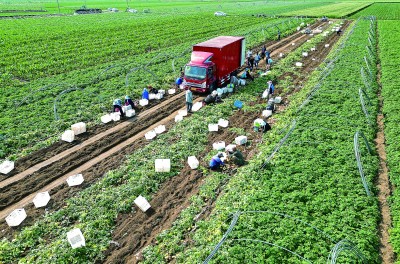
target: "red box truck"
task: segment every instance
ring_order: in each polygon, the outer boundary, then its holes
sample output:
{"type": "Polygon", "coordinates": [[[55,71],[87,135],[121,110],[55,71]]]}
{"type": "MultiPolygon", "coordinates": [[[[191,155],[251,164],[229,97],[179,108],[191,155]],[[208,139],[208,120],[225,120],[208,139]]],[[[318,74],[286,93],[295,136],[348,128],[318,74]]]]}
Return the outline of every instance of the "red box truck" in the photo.
{"type": "Polygon", "coordinates": [[[219,87],[224,86],[230,82],[230,75],[241,66],[245,63],[245,37],[224,36],[220,36],[195,45],[193,47],[191,56],[191,60],[185,67],[183,84],[185,89],[191,89],[192,91],[203,92],[210,92],[219,87]]]}

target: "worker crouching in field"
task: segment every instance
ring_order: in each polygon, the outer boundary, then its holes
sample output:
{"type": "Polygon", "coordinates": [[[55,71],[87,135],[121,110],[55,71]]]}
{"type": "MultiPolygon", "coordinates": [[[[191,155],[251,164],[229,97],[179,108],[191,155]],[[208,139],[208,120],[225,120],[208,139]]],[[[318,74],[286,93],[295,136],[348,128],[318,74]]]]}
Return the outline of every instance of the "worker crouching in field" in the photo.
{"type": "Polygon", "coordinates": [[[219,97],[217,92],[215,91],[214,91],[206,97],[203,101],[203,105],[205,105],[215,103],[222,102],[222,101],[221,97],[219,97]]]}
{"type": "Polygon", "coordinates": [[[123,109],[122,108],[122,101],[119,99],[115,99],[113,103],[113,111],[116,112],[120,112],[121,117],[124,117],[123,109]]]}
{"type": "Polygon", "coordinates": [[[131,109],[135,109],[135,105],[131,98],[127,95],[126,94],[125,99],[124,103],[126,107],[127,106],[129,105],[133,108],[131,109]]]}
{"type": "Polygon", "coordinates": [[[209,163],[210,169],[212,170],[216,170],[220,168],[220,167],[225,165],[223,161],[220,159],[223,157],[223,153],[218,153],[217,155],[213,156],[209,163]]]}
{"type": "Polygon", "coordinates": [[[233,147],[233,148],[227,151],[228,161],[233,163],[238,166],[243,166],[245,164],[245,160],[243,155],[240,151],[235,148],[237,147],[233,147]]]}

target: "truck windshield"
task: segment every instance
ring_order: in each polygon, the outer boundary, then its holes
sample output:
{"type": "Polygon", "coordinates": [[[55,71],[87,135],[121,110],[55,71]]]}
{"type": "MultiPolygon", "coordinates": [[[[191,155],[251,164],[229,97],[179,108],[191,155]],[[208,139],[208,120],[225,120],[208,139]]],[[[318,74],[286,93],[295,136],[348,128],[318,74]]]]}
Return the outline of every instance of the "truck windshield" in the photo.
{"type": "Polygon", "coordinates": [[[185,69],[185,76],[190,77],[188,78],[201,79],[205,79],[206,75],[206,68],[199,67],[195,66],[186,66],[185,69]]]}

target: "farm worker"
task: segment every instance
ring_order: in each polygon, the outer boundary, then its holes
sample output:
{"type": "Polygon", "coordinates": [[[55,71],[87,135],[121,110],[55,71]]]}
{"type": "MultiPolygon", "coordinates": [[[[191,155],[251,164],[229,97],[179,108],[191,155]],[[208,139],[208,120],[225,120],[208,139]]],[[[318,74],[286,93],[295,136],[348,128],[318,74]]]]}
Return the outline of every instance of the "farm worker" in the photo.
{"type": "Polygon", "coordinates": [[[182,77],[178,77],[175,82],[177,88],[179,88],[179,87],[183,82],[183,78],[182,77]]]}
{"type": "Polygon", "coordinates": [[[342,31],[339,27],[336,31],[336,32],[339,37],[342,31]]]}
{"type": "Polygon", "coordinates": [[[142,93],[142,99],[144,99],[149,100],[149,93],[147,89],[145,87],[142,93]]]}
{"type": "Polygon", "coordinates": [[[217,93],[218,92],[214,91],[206,97],[203,101],[206,105],[207,104],[215,103],[217,95],[217,93]]]}
{"type": "Polygon", "coordinates": [[[131,98],[127,95],[125,96],[125,100],[124,102],[125,106],[131,105],[132,109],[135,109],[135,107],[134,103],[131,98]]]}
{"type": "Polygon", "coordinates": [[[275,87],[274,86],[271,80],[270,80],[266,83],[268,84],[268,88],[269,94],[273,94],[274,92],[275,87]]]}
{"type": "Polygon", "coordinates": [[[267,61],[270,57],[270,51],[266,50],[265,53],[266,59],[267,61]]]}
{"type": "Polygon", "coordinates": [[[281,37],[281,33],[279,29],[278,31],[278,41],[279,41],[281,37]]]}
{"type": "Polygon", "coordinates": [[[267,70],[270,70],[272,66],[273,61],[272,58],[268,58],[267,63],[267,70]]]}
{"type": "Polygon", "coordinates": [[[249,50],[248,49],[246,58],[250,58],[248,57],[252,56],[252,52],[253,51],[249,50]]]}
{"type": "Polygon", "coordinates": [[[250,80],[254,81],[254,77],[252,75],[250,71],[251,70],[247,68],[246,71],[246,77],[244,78],[248,79],[252,79],[250,80]]]}
{"type": "Polygon", "coordinates": [[[193,95],[190,89],[189,88],[186,92],[185,96],[186,98],[187,112],[190,113],[192,112],[193,99],[193,95]]]}
{"type": "Polygon", "coordinates": [[[260,59],[261,61],[261,57],[260,54],[257,53],[254,59],[254,65],[257,69],[260,59]]]}
{"type": "Polygon", "coordinates": [[[266,55],[266,48],[265,44],[262,48],[261,53],[261,57],[263,60],[266,55]]]}
{"type": "Polygon", "coordinates": [[[220,159],[223,157],[223,153],[219,153],[213,157],[212,158],[209,163],[209,165],[211,170],[216,170],[220,168],[220,166],[224,166],[225,165],[223,161],[220,159]]]}
{"type": "Polygon", "coordinates": [[[240,151],[236,149],[236,147],[231,148],[233,149],[228,150],[228,159],[234,163],[235,164],[239,166],[241,166],[245,164],[244,156],[243,155],[240,151]]]}
{"type": "Polygon", "coordinates": [[[156,94],[158,94],[158,90],[155,88],[149,85],[148,87],[149,91],[149,93],[156,94]]]}
{"type": "Polygon", "coordinates": [[[122,101],[119,99],[115,99],[113,103],[113,106],[114,112],[118,112],[119,111],[121,116],[123,117],[124,115],[122,108],[122,101]]]}

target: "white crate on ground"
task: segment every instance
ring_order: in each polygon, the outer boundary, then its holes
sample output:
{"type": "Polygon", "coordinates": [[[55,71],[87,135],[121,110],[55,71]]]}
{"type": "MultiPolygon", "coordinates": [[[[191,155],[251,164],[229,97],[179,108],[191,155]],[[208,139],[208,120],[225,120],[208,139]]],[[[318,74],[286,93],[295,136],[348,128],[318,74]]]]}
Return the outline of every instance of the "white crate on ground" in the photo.
{"type": "Polygon", "coordinates": [[[67,183],[70,187],[75,186],[77,186],[83,183],[84,179],[82,174],[77,174],[73,175],[67,178],[67,183]]]}
{"type": "Polygon", "coordinates": [[[165,90],[158,90],[158,93],[164,95],[165,94],[165,90]]]}
{"type": "Polygon", "coordinates": [[[14,163],[13,161],[9,161],[7,160],[3,162],[0,165],[0,173],[5,174],[7,174],[14,169],[14,163]]]}
{"type": "Polygon", "coordinates": [[[142,106],[148,105],[148,100],[146,99],[141,99],[140,101],[139,99],[139,104],[142,106]]]}
{"type": "Polygon", "coordinates": [[[104,123],[109,123],[112,119],[110,115],[108,114],[101,116],[101,122],[104,123]]]}
{"type": "Polygon", "coordinates": [[[199,166],[199,162],[197,158],[194,156],[189,156],[188,159],[188,163],[191,169],[195,169],[199,166]]]}
{"type": "Polygon", "coordinates": [[[74,131],[74,134],[77,135],[81,134],[86,132],[86,124],[84,122],[81,122],[71,125],[71,130],[74,131]]]}
{"type": "Polygon", "coordinates": [[[133,109],[129,109],[131,110],[127,110],[126,115],[127,117],[131,117],[135,116],[135,110],[133,109]]]}
{"type": "Polygon", "coordinates": [[[263,110],[262,115],[263,117],[267,117],[272,116],[272,110],[263,110]]]}
{"type": "Polygon", "coordinates": [[[225,128],[228,127],[229,123],[229,121],[224,119],[219,119],[218,121],[218,125],[225,128]]]}
{"type": "Polygon", "coordinates": [[[156,93],[155,99],[159,100],[162,99],[164,94],[158,93],[157,95],[156,93]]]}
{"type": "Polygon", "coordinates": [[[232,151],[233,148],[236,148],[236,145],[234,144],[230,144],[224,148],[226,149],[224,150],[231,151],[232,151]]]}
{"type": "Polygon", "coordinates": [[[178,115],[175,116],[175,122],[179,122],[183,120],[183,116],[178,114],[178,115]]]}
{"type": "Polygon", "coordinates": [[[156,133],[154,130],[150,130],[152,131],[147,131],[149,132],[145,133],[145,138],[148,140],[150,140],[156,137],[157,134],[156,133]]]}
{"type": "Polygon", "coordinates": [[[146,212],[149,208],[150,210],[151,206],[148,202],[143,196],[139,195],[134,201],[135,204],[144,212],[146,212]]]}
{"type": "Polygon", "coordinates": [[[127,111],[132,109],[132,106],[130,105],[124,106],[126,105],[122,106],[122,109],[125,114],[127,111]]]}
{"type": "Polygon", "coordinates": [[[326,49],[328,46],[329,48],[329,44],[325,44],[326,49]]]}
{"type": "Polygon", "coordinates": [[[153,100],[156,99],[156,94],[150,93],[149,96],[149,100],[153,100]]]}
{"type": "Polygon", "coordinates": [[[239,136],[235,138],[235,143],[238,145],[243,145],[247,143],[247,136],[239,136]]]}
{"type": "Polygon", "coordinates": [[[110,114],[111,119],[114,121],[119,121],[121,117],[120,116],[120,112],[114,112],[110,114]]]}
{"type": "Polygon", "coordinates": [[[41,192],[37,194],[33,200],[33,202],[36,208],[38,208],[46,206],[50,200],[50,196],[48,191],[44,192],[41,192]]]}
{"type": "Polygon", "coordinates": [[[75,137],[74,131],[70,130],[67,130],[62,134],[61,139],[61,140],[65,141],[70,143],[70,142],[74,141],[74,135],[75,137]]]}
{"type": "Polygon", "coordinates": [[[218,124],[208,124],[208,129],[210,132],[214,132],[218,131],[218,124]]]}
{"type": "Polygon", "coordinates": [[[314,51],[316,51],[316,49],[317,48],[313,47],[309,50],[314,51]]]}
{"type": "Polygon", "coordinates": [[[213,149],[217,150],[221,150],[225,148],[225,143],[224,141],[221,141],[213,143],[213,149]]]}
{"type": "Polygon", "coordinates": [[[171,165],[170,163],[170,159],[156,159],[155,162],[155,171],[158,172],[170,172],[171,165]]]}
{"type": "Polygon", "coordinates": [[[6,221],[7,223],[10,227],[17,226],[21,224],[27,216],[27,215],[24,209],[22,207],[21,209],[17,209],[13,211],[6,217],[6,221]]]}
{"type": "Polygon", "coordinates": [[[295,65],[297,67],[302,67],[303,65],[304,64],[300,62],[296,62],[295,65]]]}
{"type": "Polygon", "coordinates": [[[178,113],[179,115],[183,116],[187,116],[187,110],[179,110],[178,113]]]}
{"type": "Polygon", "coordinates": [[[307,57],[308,56],[308,52],[303,52],[302,55],[303,57],[307,57]]]}
{"type": "Polygon", "coordinates": [[[75,228],[67,233],[67,239],[73,249],[78,248],[84,246],[85,246],[85,239],[80,229],[79,228],[75,228]]]}
{"type": "Polygon", "coordinates": [[[154,130],[156,134],[160,134],[164,132],[165,131],[166,131],[165,125],[160,125],[155,128],[154,129],[154,130]]]}
{"type": "Polygon", "coordinates": [[[203,104],[202,102],[197,102],[193,104],[192,109],[193,112],[196,112],[202,108],[203,104]]]}
{"type": "Polygon", "coordinates": [[[176,93],[176,89],[169,89],[168,92],[168,94],[175,94],[176,93]]]}
{"type": "Polygon", "coordinates": [[[275,97],[274,100],[275,105],[276,104],[280,104],[282,101],[282,97],[275,97]]]}

